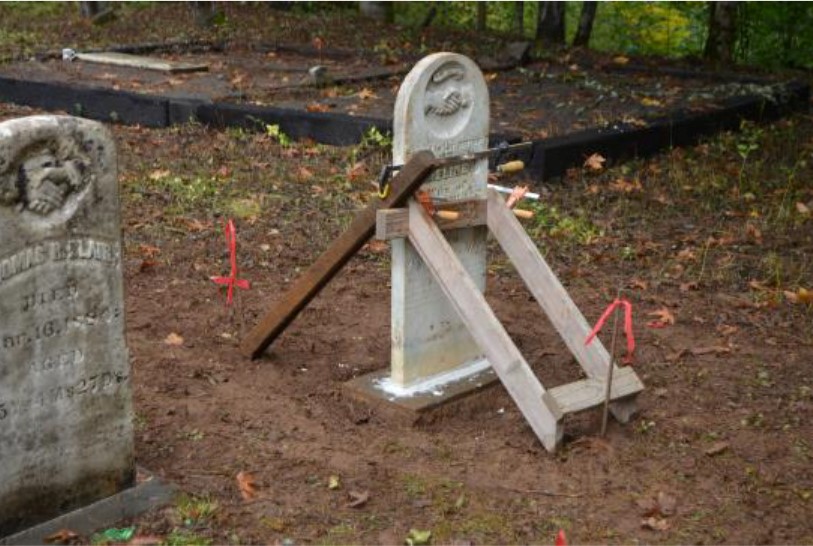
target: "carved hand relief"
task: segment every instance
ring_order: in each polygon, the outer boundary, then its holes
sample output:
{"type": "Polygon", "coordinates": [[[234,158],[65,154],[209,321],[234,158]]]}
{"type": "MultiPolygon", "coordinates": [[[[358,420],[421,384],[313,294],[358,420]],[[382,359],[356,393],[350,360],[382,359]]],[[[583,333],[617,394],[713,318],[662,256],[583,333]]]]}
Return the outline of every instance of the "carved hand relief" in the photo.
{"type": "Polygon", "coordinates": [[[466,79],[466,68],[455,60],[441,65],[429,79],[425,93],[424,104],[424,113],[427,123],[438,124],[447,128],[456,128],[466,123],[471,110],[473,99],[473,92],[471,84],[466,79]]]}
{"type": "Polygon", "coordinates": [[[77,142],[67,136],[60,136],[32,143],[13,157],[8,156],[8,149],[0,152],[0,205],[14,207],[19,211],[28,211],[39,216],[45,217],[64,208],[73,194],[77,194],[92,184],[94,177],[92,173],[90,158],[81,152],[77,142]]]}

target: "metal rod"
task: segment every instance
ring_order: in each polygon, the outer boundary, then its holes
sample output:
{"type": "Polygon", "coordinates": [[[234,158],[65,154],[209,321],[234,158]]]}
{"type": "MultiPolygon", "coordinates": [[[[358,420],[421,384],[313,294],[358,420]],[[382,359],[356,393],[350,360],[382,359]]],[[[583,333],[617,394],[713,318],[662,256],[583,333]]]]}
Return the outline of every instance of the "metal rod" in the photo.
{"type": "MultiPolygon", "coordinates": [[[[610,349],[610,359],[606,383],[605,398],[602,418],[601,433],[601,437],[605,437],[609,412],[609,406],[611,398],[611,391],[614,367],[615,363],[615,354],[618,329],[618,316],[621,306],[619,305],[614,309],[613,330],[610,349]]],[[[622,289],[619,288],[617,293],[616,302],[621,300],[622,289]]]]}
{"type": "MultiPolygon", "coordinates": [[[[488,184],[488,188],[493,189],[500,193],[507,194],[511,194],[514,189],[506,187],[493,184],[488,184]]],[[[523,195],[524,199],[539,200],[540,198],[540,194],[531,192],[528,192],[523,195]]]]}

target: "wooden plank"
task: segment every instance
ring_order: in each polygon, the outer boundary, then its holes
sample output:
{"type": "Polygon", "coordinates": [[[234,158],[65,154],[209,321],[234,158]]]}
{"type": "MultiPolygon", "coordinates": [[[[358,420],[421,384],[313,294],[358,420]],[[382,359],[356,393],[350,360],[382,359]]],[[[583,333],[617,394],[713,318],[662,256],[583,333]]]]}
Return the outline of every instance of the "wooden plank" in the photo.
{"type": "Polygon", "coordinates": [[[562,439],[562,428],[556,416],[560,414],[557,408],[550,409],[543,401],[544,388],[532,371],[477,287],[438,228],[421,205],[411,200],[409,204],[409,240],[422,258],[435,279],[486,357],[535,433],[547,450],[554,451],[562,439]]]}
{"type": "MultiPolygon", "coordinates": [[[[455,203],[444,204],[441,210],[459,213],[458,219],[448,220],[441,218],[435,218],[438,227],[442,230],[446,230],[485,225],[486,219],[487,202],[483,200],[474,200],[455,203]]],[[[406,209],[387,209],[378,211],[375,238],[382,240],[388,240],[408,236],[408,218],[409,214],[406,209]]]]}
{"type": "Polygon", "coordinates": [[[365,209],[358,214],[352,223],[293,285],[242,341],[240,349],[242,354],[251,358],[258,358],[273,341],[294,319],[298,314],[338,272],[374,233],[377,209],[397,207],[401,205],[413,194],[434,169],[434,156],[430,151],[416,153],[392,181],[389,195],[386,200],[376,199],[365,209]]]}
{"type": "MultiPolygon", "coordinates": [[[[599,339],[595,339],[590,345],[583,344],[591,329],[585,318],[516,218],[496,191],[489,189],[488,202],[488,226],[530,290],[573,355],[590,378],[605,382],[610,358],[606,349],[599,339]]],[[[626,422],[633,412],[628,408],[617,407],[612,410],[618,421],[626,422]]],[[[644,389],[643,383],[635,376],[638,392],[644,389]]],[[[628,405],[635,402],[625,401],[620,405],[628,405]]],[[[616,367],[613,374],[620,373],[620,368],[616,367]]]]}
{"type": "MultiPolygon", "coordinates": [[[[597,379],[584,379],[552,388],[547,391],[553,398],[564,414],[574,413],[603,405],[605,398],[605,382],[597,379]]],[[[611,392],[611,401],[619,400],[637,394],[640,390],[640,382],[633,370],[628,367],[623,367],[614,373],[611,392]]]]}
{"type": "Polygon", "coordinates": [[[83,61],[96,63],[130,67],[140,69],[160,71],[171,73],[182,73],[208,71],[208,65],[199,63],[194,64],[188,63],[168,61],[161,59],[115,52],[105,52],[101,53],[77,53],[75,58],[83,61]]]}

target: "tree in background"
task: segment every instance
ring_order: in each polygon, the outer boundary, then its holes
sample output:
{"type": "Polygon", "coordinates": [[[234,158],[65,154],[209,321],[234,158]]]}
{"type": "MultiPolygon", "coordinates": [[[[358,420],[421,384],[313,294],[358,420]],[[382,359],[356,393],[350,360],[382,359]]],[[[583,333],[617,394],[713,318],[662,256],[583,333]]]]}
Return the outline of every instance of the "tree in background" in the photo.
{"type": "Polygon", "coordinates": [[[476,31],[481,32],[485,32],[487,28],[487,9],[488,3],[484,1],[480,2],[477,2],[476,7],[477,10],[476,15],[476,31]]]}
{"type": "Polygon", "coordinates": [[[524,37],[524,2],[521,0],[514,2],[513,27],[512,29],[514,34],[521,38],[524,37]]]}
{"type": "Polygon", "coordinates": [[[596,1],[592,0],[593,1],[584,1],[583,4],[576,34],[573,41],[573,47],[587,47],[589,42],[598,5],[596,1]]]}
{"type": "Polygon", "coordinates": [[[544,46],[553,47],[560,47],[565,45],[565,18],[566,2],[548,1],[539,1],[536,35],[536,42],[544,46]]]}
{"type": "Polygon", "coordinates": [[[709,16],[708,34],[704,51],[704,59],[730,64],[734,57],[734,49],[737,36],[736,25],[737,1],[724,1],[716,2],[708,2],[709,16]]]}

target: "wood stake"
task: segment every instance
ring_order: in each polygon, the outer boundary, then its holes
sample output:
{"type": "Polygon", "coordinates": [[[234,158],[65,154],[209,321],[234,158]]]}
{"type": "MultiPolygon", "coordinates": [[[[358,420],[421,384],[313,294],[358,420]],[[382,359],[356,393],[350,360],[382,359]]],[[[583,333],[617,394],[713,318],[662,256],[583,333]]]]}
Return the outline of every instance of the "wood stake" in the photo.
{"type": "MultiPolygon", "coordinates": [[[[611,392],[615,360],[616,344],[618,328],[618,316],[621,306],[619,305],[613,310],[613,330],[610,349],[610,358],[607,375],[605,397],[602,419],[601,432],[601,437],[605,437],[608,419],[609,410],[609,406],[611,399],[611,392]]],[[[616,301],[621,300],[622,289],[618,289],[616,301]]]]}
{"type": "Polygon", "coordinates": [[[533,211],[520,209],[512,209],[513,213],[517,218],[524,219],[529,219],[533,217],[534,215],[533,211]]]}

